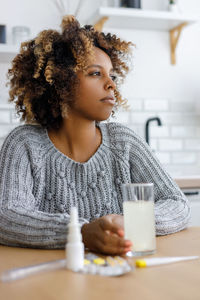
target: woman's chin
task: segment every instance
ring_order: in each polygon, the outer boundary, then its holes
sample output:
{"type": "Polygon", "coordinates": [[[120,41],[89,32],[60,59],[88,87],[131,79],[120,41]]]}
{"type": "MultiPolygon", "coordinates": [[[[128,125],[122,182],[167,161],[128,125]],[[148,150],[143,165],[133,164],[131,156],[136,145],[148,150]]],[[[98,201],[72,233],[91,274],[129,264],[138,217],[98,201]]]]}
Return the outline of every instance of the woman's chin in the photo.
{"type": "Polygon", "coordinates": [[[110,113],[102,114],[102,115],[97,117],[96,120],[96,121],[101,122],[99,121],[104,121],[108,120],[111,116],[111,113],[113,112],[108,112],[110,113]]]}

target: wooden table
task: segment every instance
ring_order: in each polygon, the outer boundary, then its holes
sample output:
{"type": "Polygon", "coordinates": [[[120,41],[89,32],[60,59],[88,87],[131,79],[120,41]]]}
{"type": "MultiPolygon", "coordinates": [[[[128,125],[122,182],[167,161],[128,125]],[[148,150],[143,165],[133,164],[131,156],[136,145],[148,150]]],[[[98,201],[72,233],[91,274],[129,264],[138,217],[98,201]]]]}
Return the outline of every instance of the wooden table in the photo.
{"type": "MultiPolygon", "coordinates": [[[[137,269],[133,272],[120,277],[103,277],[96,275],[85,275],[72,272],[64,269],[36,275],[8,283],[0,283],[0,300],[30,300],[34,299],[39,300],[108,300],[131,299],[140,300],[195,300],[200,299],[200,259],[192,261],[180,262],[175,264],[153,267],[142,269],[137,269]]],[[[200,227],[192,227],[178,233],[161,237],[157,237],[157,253],[150,257],[169,256],[177,256],[200,255],[200,227]]],[[[52,260],[64,258],[64,250],[46,250],[24,249],[0,246],[0,273],[11,268],[24,266],[52,260]]]]}

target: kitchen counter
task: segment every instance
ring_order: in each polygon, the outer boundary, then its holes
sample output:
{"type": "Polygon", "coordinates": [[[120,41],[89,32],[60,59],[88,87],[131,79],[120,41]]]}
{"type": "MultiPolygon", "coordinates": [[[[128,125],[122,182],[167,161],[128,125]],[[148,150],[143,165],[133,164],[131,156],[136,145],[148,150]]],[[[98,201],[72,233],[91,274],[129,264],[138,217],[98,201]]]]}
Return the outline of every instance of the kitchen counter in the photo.
{"type": "Polygon", "coordinates": [[[187,189],[200,188],[200,175],[193,175],[191,176],[185,176],[175,177],[173,178],[178,185],[181,189],[187,189]]]}
{"type": "MultiPolygon", "coordinates": [[[[107,277],[95,275],[84,275],[79,273],[75,273],[63,269],[39,274],[8,283],[4,283],[0,282],[1,299],[12,300],[10,299],[21,300],[33,299],[42,300],[64,300],[68,299],[79,300],[92,300],[113,299],[118,300],[122,299],[165,300],[173,299],[180,300],[187,299],[200,300],[199,294],[200,260],[180,262],[169,265],[137,269],[123,276],[115,277],[107,277]]],[[[177,233],[166,236],[157,237],[157,253],[150,257],[200,255],[200,227],[192,227],[177,233]]],[[[64,258],[65,254],[64,250],[48,250],[19,248],[0,246],[0,275],[4,271],[13,268],[20,267],[52,260],[64,258]]]]}

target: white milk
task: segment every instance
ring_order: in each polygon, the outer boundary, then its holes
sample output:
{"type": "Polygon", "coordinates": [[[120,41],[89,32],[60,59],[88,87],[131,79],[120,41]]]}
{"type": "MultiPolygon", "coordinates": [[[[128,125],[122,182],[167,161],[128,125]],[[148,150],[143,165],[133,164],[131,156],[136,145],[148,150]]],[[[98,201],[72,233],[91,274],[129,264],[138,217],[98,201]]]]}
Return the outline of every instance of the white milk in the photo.
{"type": "Polygon", "coordinates": [[[132,251],[150,251],[156,249],[155,232],[155,228],[154,205],[154,201],[148,201],[140,200],[138,201],[127,201],[123,202],[124,220],[125,238],[130,240],[133,244],[132,251]]]}

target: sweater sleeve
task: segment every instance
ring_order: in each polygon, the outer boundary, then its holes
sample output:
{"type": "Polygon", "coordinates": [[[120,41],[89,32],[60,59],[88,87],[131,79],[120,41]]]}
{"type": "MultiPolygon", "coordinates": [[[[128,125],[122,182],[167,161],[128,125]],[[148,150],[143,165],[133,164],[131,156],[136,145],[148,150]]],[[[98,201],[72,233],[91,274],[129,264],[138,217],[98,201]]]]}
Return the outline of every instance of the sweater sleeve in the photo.
{"type": "Polygon", "coordinates": [[[130,156],[131,176],[132,182],[150,182],[154,183],[155,210],[156,230],[156,234],[161,235],[170,234],[179,231],[183,229],[187,226],[190,216],[190,208],[188,200],[176,184],[169,175],[164,169],[161,165],[157,158],[155,157],[150,148],[139,136],[132,132],[131,135],[130,150],[130,156]]]}
{"type": "MultiPolygon", "coordinates": [[[[32,192],[34,183],[31,170],[29,154],[27,150],[25,141],[21,138],[15,139],[15,130],[7,137],[0,152],[0,244],[11,246],[43,248],[62,248],[65,246],[67,233],[67,227],[70,216],[66,213],[48,213],[40,211],[38,207],[37,202],[32,192]]],[[[87,222],[85,219],[79,219],[81,225],[87,222]]]]}

